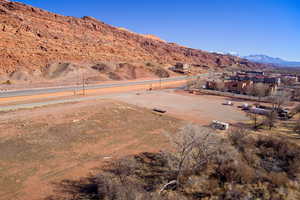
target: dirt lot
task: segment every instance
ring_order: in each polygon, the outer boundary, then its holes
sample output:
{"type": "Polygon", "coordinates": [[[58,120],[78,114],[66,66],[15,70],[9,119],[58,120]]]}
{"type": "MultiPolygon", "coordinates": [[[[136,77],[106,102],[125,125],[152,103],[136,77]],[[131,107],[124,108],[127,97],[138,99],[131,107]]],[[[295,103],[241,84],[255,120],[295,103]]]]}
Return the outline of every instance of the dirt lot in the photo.
{"type": "Polygon", "coordinates": [[[216,96],[208,95],[195,95],[182,91],[169,89],[171,90],[154,91],[150,92],[130,93],[116,95],[109,97],[111,98],[120,100],[135,105],[152,109],[155,108],[160,108],[166,110],[168,113],[181,119],[190,121],[204,125],[209,125],[212,120],[217,120],[230,123],[236,123],[249,120],[246,116],[244,112],[236,106],[242,105],[246,101],[236,101],[234,106],[221,105],[229,100],[225,97],[216,96]]]}
{"type": "Polygon", "coordinates": [[[135,106],[111,100],[98,100],[69,104],[62,104],[40,108],[3,113],[0,116],[0,127],[1,131],[0,138],[0,199],[6,200],[13,199],[31,200],[38,199],[50,194],[52,189],[52,184],[66,178],[69,179],[76,179],[92,173],[94,168],[98,167],[106,160],[113,159],[127,155],[146,151],[155,152],[168,147],[167,141],[162,132],[174,132],[185,123],[167,115],[161,116],[146,109],[139,108],[135,106]]]}
{"type": "Polygon", "coordinates": [[[99,99],[79,102],[51,105],[45,107],[7,112],[2,112],[0,116],[0,126],[1,130],[0,139],[0,200],[16,199],[29,200],[41,199],[52,192],[53,184],[65,179],[78,179],[96,171],[105,161],[140,152],[155,152],[169,147],[163,132],[174,132],[189,121],[207,125],[214,119],[231,123],[235,123],[248,120],[244,113],[236,107],[244,102],[235,102],[235,106],[228,106],[222,105],[227,99],[222,97],[202,95],[194,95],[169,89],[170,90],[130,92],[117,93],[99,96],[99,99]],[[167,110],[167,114],[162,116],[151,111],[155,107],[167,110]]]}

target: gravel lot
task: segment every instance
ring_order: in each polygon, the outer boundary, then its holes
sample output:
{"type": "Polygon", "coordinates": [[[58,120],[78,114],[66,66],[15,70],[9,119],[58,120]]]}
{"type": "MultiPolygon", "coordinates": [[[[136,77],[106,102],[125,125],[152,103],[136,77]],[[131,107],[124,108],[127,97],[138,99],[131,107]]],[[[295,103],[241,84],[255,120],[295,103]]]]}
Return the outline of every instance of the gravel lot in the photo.
{"type": "Polygon", "coordinates": [[[230,123],[235,123],[243,121],[248,120],[244,112],[243,112],[236,106],[242,105],[243,102],[233,102],[236,104],[232,106],[221,105],[228,100],[224,97],[215,96],[207,95],[197,95],[189,94],[183,91],[168,90],[164,90],[160,91],[142,92],[141,93],[133,92],[124,94],[114,95],[109,98],[111,98],[123,101],[135,105],[152,109],[157,108],[163,109],[167,111],[167,113],[182,119],[206,125],[210,124],[212,120],[217,120],[230,123]]]}

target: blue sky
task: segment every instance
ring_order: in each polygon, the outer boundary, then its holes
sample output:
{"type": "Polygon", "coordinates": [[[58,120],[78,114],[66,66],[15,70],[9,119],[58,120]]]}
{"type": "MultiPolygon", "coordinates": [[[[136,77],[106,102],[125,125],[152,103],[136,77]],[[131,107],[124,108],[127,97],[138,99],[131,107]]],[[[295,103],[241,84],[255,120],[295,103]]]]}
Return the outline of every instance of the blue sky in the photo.
{"type": "Polygon", "coordinates": [[[46,1],[38,0],[18,0],[21,2],[45,9],[49,11],[65,15],[79,17],[86,16],[92,16],[104,22],[112,25],[129,29],[135,32],[147,34],[153,34],[165,40],[186,46],[210,51],[223,52],[237,52],[242,55],[257,54],[267,54],[267,55],[295,61],[300,61],[300,0],[153,0],[149,1],[139,0],[72,0],[50,0],[46,1]]]}

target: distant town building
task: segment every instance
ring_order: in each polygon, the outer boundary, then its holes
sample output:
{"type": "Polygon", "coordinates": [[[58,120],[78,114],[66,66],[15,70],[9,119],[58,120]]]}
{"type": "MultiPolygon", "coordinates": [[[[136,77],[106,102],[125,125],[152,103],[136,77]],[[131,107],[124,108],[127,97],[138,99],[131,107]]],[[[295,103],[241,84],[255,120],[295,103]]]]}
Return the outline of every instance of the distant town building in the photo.
{"type": "Polygon", "coordinates": [[[176,63],[176,65],[170,68],[172,71],[180,73],[186,74],[190,72],[190,65],[188,64],[180,63],[176,63]]]}
{"type": "Polygon", "coordinates": [[[248,75],[257,76],[257,75],[261,75],[262,76],[266,74],[262,71],[241,71],[248,75]]]}
{"type": "Polygon", "coordinates": [[[220,83],[220,81],[207,81],[206,86],[207,89],[218,90],[222,89],[220,90],[241,94],[249,94],[249,91],[253,90],[258,84],[262,84],[267,87],[263,88],[266,90],[266,95],[269,95],[276,92],[278,87],[281,83],[281,79],[279,77],[275,77],[264,75],[264,72],[254,71],[241,71],[243,72],[238,72],[235,74],[231,76],[225,78],[225,80],[220,83]]]}
{"type": "Polygon", "coordinates": [[[234,81],[252,81],[254,83],[260,83],[273,84],[277,84],[275,85],[279,86],[281,82],[281,78],[277,77],[272,77],[261,75],[257,76],[238,75],[234,76],[231,76],[229,79],[229,80],[234,81]]]}
{"type": "Polygon", "coordinates": [[[298,76],[294,75],[282,75],[281,78],[283,82],[283,83],[290,84],[290,85],[293,84],[297,83],[299,80],[298,76]]]}

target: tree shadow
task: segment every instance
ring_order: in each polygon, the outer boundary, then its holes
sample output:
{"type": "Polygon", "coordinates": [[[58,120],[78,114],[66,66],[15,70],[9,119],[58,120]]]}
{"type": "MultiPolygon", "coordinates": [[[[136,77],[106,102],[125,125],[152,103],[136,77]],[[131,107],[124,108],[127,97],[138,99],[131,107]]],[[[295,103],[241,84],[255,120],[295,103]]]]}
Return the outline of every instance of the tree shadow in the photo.
{"type": "Polygon", "coordinates": [[[125,157],[121,159],[109,162],[106,166],[102,166],[97,174],[78,180],[65,180],[52,183],[53,189],[54,187],[53,195],[46,198],[43,200],[86,200],[115,199],[116,195],[121,196],[119,199],[136,199],[130,197],[142,195],[146,199],[148,192],[152,192],[158,188],[154,186],[166,181],[165,178],[172,178],[173,172],[166,168],[166,162],[163,154],[151,153],[146,152],[137,155],[125,157]]]}
{"type": "Polygon", "coordinates": [[[249,124],[247,124],[242,122],[239,122],[235,123],[231,123],[230,125],[235,128],[247,129],[251,129],[253,127],[249,124]]]}
{"type": "Polygon", "coordinates": [[[99,192],[97,179],[93,177],[83,178],[85,179],[75,180],[64,180],[60,182],[58,182],[52,183],[54,187],[54,195],[49,196],[44,199],[46,200],[80,200],[84,199],[93,200],[97,200],[101,199],[101,195],[99,192]]]}

